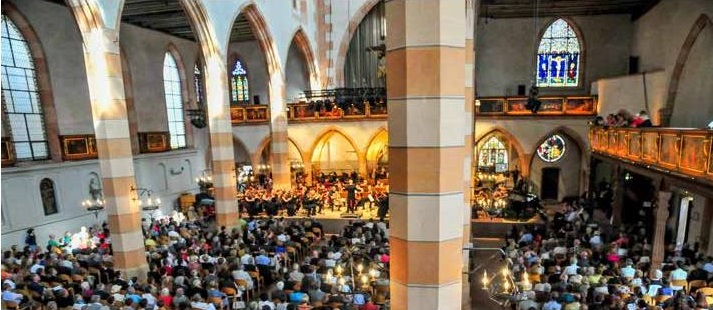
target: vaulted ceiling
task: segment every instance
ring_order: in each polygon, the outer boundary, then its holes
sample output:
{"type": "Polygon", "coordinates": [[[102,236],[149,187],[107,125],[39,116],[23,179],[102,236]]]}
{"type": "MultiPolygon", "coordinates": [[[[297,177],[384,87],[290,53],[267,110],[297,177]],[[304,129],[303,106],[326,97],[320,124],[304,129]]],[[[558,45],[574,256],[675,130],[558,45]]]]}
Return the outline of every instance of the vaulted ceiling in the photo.
{"type": "Polygon", "coordinates": [[[559,16],[594,15],[609,14],[631,14],[633,19],[641,15],[661,0],[481,0],[480,16],[490,18],[507,18],[530,17],[536,16],[540,17],[559,16]]]}
{"type": "MultiPolygon", "coordinates": [[[[125,5],[122,12],[122,21],[131,24],[141,27],[158,31],[193,41],[197,41],[187,15],[178,0],[125,0],[125,5]]],[[[250,41],[256,39],[253,35],[251,27],[244,14],[240,14],[233,25],[230,38],[232,42],[250,41]]],[[[48,1],[65,5],[65,0],[48,0],[48,1]]]]}

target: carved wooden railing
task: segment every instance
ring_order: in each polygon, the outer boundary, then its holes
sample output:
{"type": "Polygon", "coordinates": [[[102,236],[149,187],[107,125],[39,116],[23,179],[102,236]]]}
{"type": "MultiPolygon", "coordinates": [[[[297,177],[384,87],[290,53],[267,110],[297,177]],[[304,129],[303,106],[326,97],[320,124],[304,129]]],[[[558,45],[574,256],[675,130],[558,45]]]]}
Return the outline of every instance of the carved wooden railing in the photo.
{"type": "Polygon", "coordinates": [[[713,181],[713,156],[712,152],[713,130],[666,128],[616,128],[590,127],[589,132],[589,139],[593,151],[599,153],[645,165],[659,170],[673,172],[692,177],[700,180],[713,181]]]}
{"type": "MultiPolygon", "coordinates": [[[[583,116],[593,116],[597,114],[597,98],[592,96],[554,96],[550,97],[546,96],[542,96],[538,98],[542,104],[539,109],[537,115],[545,115],[558,116],[562,115],[583,116]]],[[[476,104],[476,114],[480,116],[488,116],[511,115],[515,116],[530,115],[534,114],[526,108],[528,97],[482,97],[477,99],[476,104]]]]}
{"type": "Polygon", "coordinates": [[[288,104],[289,111],[288,114],[288,121],[293,122],[332,121],[347,120],[385,120],[387,117],[387,109],[386,104],[370,104],[366,103],[362,105],[349,107],[345,110],[335,107],[328,110],[323,107],[319,109],[315,109],[313,105],[306,103],[298,103],[294,104],[288,104]]]}
{"type": "Polygon", "coordinates": [[[269,122],[270,116],[269,105],[247,105],[243,106],[230,106],[231,122],[234,125],[248,124],[255,123],[265,123],[269,122]]]}

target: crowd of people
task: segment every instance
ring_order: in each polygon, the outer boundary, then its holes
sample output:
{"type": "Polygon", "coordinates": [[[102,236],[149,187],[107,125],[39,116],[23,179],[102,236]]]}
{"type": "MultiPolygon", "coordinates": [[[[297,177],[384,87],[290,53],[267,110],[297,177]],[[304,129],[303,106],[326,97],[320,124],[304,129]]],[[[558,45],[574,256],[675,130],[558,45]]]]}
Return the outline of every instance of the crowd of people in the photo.
{"type": "Polygon", "coordinates": [[[608,114],[605,118],[598,116],[594,119],[593,125],[599,126],[610,127],[634,127],[638,128],[651,127],[653,126],[652,122],[647,112],[643,110],[636,115],[632,115],[629,111],[623,109],[615,114],[608,114]]]}
{"type": "Polygon", "coordinates": [[[94,310],[109,309],[270,309],[376,309],[375,300],[384,303],[388,297],[388,276],[389,260],[388,229],[384,222],[349,222],[338,235],[324,234],[318,221],[290,221],[280,218],[241,220],[239,227],[231,230],[201,221],[188,221],[166,217],[149,223],[143,227],[147,261],[149,268],[145,278],[130,277],[115,268],[107,225],[86,230],[89,240],[86,246],[74,247],[52,238],[45,247],[32,244],[35,239],[32,231],[28,231],[28,244],[21,250],[15,246],[4,252],[2,261],[3,303],[7,308],[58,309],[94,310]]]}
{"type": "Polygon", "coordinates": [[[651,228],[640,221],[634,225],[614,227],[605,220],[596,220],[597,216],[584,205],[593,203],[586,198],[564,203],[564,207],[547,225],[529,226],[519,229],[514,226],[507,236],[504,251],[511,273],[513,285],[518,289],[509,299],[513,308],[526,310],[595,309],[709,309],[713,306],[710,296],[713,292],[708,286],[713,277],[713,259],[686,247],[679,249],[671,246],[667,248],[663,266],[652,266],[651,228]]]}

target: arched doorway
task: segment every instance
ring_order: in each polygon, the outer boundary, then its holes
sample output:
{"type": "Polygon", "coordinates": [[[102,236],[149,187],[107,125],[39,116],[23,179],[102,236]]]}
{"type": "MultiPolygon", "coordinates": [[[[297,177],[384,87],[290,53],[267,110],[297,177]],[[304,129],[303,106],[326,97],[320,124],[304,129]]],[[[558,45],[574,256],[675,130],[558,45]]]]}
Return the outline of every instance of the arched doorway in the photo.
{"type": "Polygon", "coordinates": [[[366,161],[368,176],[369,179],[375,181],[384,180],[388,180],[388,169],[389,157],[388,146],[389,148],[388,139],[388,132],[382,127],[372,138],[366,152],[366,161]]]}
{"type": "MultiPolygon", "coordinates": [[[[258,156],[252,161],[252,168],[259,181],[261,175],[264,176],[269,176],[272,172],[271,161],[272,163],[272,141],[271,137],[266,137],[261,143],[257,152],[258,156]]],[[[288,155],[293,184],[296,182],[304,180],[305,168],[305,164],[303,158],[303,153],[297,146],[293,140],[288,138],[288,155]]]]}

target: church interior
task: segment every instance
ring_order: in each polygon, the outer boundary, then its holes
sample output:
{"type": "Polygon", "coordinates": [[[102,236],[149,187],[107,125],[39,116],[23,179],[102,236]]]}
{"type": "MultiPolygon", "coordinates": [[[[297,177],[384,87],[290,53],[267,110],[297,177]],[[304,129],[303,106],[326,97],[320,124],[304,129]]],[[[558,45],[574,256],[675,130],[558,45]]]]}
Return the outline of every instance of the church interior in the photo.
{"type": "Polygon", "coordinates": [[[713,0],[7,0],[2,2],[2,111],[1,120],[2,307],[9,309],[202,309],[344,309],[713,309],[713,0]]]}

